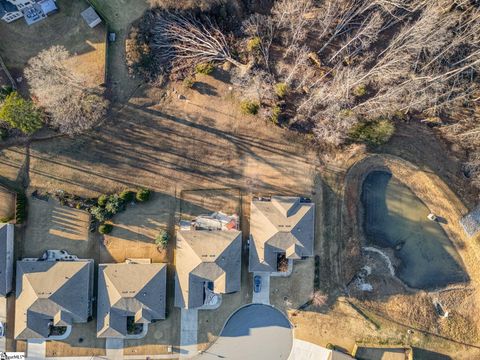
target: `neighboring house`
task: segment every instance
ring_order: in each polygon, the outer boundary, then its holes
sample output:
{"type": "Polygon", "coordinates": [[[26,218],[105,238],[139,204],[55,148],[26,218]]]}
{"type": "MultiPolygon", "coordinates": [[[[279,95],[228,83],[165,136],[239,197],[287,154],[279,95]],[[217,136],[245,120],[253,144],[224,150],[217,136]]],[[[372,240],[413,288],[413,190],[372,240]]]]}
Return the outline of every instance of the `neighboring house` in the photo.
{"type": "Polygon", "coordinates": [[[269,198],[263,198],[253,199],[251,203],[250,228],[249,272],[286,272],[280,265],[314,255],[315,205],[308,200],[298,197],[273,196],[269,198]]]}
{"type": "Polygon", "coordinates": [[[33,5],[35,1],[33,0],[6,0],[8,1],[12,4],[16,6],[19,9],[17,10],[21,10],[29,6],[33,5]]]}
{"type": "Polygon", "coordinates": [[[46,18],[50,14],[55,13],[58,9],[55,0],[0,0],[0,3],[8,1],[10,6],[15,7],[15,8],[19,14],[16,18],[24,17],[28,25],[33,24],[46,18]]]}
{"type": "Polygon", "coordinates": [[[476,235],[478,233],[480,233],[480,205],[478,205],[469,213],[462,218],[461,217],[460,223],[464,230],[467,235],[467,236],[472,237],[476,235]]]}
{"type": "Polygon", "coordinates": [[[9,23],[22,17],[23,17],[23,15],[15,5],[10,2],[6,0],[0,0],[0,19],[1,19],[6,22],[9,23]]]}
{"type": "Polygon", "coordinates": [[[88,321],[92,314],[93,278],[94,263],[92,259],[73,261],[39,261],[25,260],[17,261],[16,285],[15,322],[14,339],[63,339],[69,336],[73,323],[84,323],[88,321]]]}
{"type": "Polygon", "coordinates": [[[216,294],[223,294],[235,292],[240,290],[241,270],[241,255],[242,243],[241,232],[237,230],[221,230],[217,231],[199,230],[179,230],[177,234],[175,257],[176,270],[175,285],[175,306],[183,308],[196,308],[218,304],[219,298],[216,294]]]}
{"type": "Polygon", "coordinates": [[[167,266],[163,263],[150,263],[150,260],[133,259],[125,263],[113,264],[99,264],[98,281],[97,336],[103,338],[139,338],[145,336],[150,322],[157,320],[165,319],[166,289],[166,280],[167,266]]]}
{"type": "Polygon", "coordinates": [[[13,263],[14,229],[14,224],[0,224],[0,296],[7,296],[12,289],[13,267],[13,263]]]}

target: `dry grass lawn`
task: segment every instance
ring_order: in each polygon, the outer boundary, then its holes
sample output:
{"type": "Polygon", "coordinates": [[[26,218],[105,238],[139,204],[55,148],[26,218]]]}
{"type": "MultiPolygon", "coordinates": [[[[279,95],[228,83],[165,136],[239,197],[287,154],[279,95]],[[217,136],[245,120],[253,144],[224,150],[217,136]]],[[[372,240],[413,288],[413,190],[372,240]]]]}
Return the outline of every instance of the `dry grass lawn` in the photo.
{"type": "Polygon", "coordinates": [[[49,202],[29,197],[28,202],[29,206],[28,219],[28,225],[25,230],[25,242],[23,252],[23,257],[40,257],[46,250],[53,249],[63,249],[73,255],[77,255],[80,258],[90,258],[93,240],[92,234],[88,230],[90,216],[87,212],[63,206],[53,199],[49,199],[49,202]]]}
{"type": "Polygon", "coordinates": [[[175,199],[170,196],[158,193],[154,193],[149,201],[142,203],[128,206],[126,210],[116,215],[111,222],[114,226],[112,233],[104,236],[104,247],[102,247],[101,262],[123,262],[128,258],[149,258],[154,262],[168,262],[167,250],[159,250],[155,243],[155,239],[161,229],[171,229],[175,207],[175,199]]]}
{"type": "Polygon", "coordinates": [[[15,194],[4,188],[0,186],[0,222],[2,222],[2,219],[5,220],[14,218],[15,214],[15,194]]]}
{"type": "MultiPolygon", "coordinates": [[[[79,14],[89,6],[85,0],[72,1],[66,0],[57,0],[59,12],[29,27],[24,20],[20,19],[10,24],[0,22],[0,53],[4,59],[7,67],[11,70],[14,77],[22,76],[23,70],[29,59],[35,56],[41,51],[56,45],[63,45],[74,56],[69,65],[72,71],[79,75],[91,85],[99,85],[104,82],[105,60],[105,49],[106,31],[103,24],[91,29],[79,14]]],[[[26,90],[22,82],[21,89],[26,90]]]]}

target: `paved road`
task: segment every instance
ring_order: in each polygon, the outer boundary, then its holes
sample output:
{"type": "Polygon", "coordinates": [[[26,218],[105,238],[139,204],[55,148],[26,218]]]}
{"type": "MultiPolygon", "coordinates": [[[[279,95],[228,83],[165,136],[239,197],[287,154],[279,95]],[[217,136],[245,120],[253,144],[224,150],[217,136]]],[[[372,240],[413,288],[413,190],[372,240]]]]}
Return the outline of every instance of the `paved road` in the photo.
{"type": "MultiPolygon", "coordinates": [[[[270,303],[269,299],[270,287],[270,274],[265,272],[254,272],[254,276],[258,276],[257,275],[261,277],[261,289],[259,293],[254,292],[252,288],[253,295],[252,302],[252,303],[256,303],[265,304],[269,305],[270,303]]],[[[252,281],[252,287],[254,287],[254,283],[252,281]]]]}
{"type": "Polygon", "coordinates": [[[260,304],[251,304],[239,310],[231,316],[217,341],[206,351],[197,357],[198,360],[216,360],[220,359],[237,360],[254,360],[258,359],[267,360],[287,360],[291,352],[293,340],[292,331],[290,324],[286,317],[279,311],[271,306],[260,304]]]}
{"type": "Polygon", "coordinates": [[[181,323],[180,346],[180,358],[191,357],[197,355],[198,351],[197,341],[198,323],[198,309],[181,309],[181,323]]]}

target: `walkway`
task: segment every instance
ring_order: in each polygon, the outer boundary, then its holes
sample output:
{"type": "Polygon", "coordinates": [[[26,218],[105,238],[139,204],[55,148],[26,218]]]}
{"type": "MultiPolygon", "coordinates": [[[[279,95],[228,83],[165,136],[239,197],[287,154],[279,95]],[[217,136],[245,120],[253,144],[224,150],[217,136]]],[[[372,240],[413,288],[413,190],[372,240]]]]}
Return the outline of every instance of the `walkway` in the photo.
{"type": "Polygon", "coordinates": [[[291,354],[288,360],[328,360],[332,359],[341,360],[352,360],[353,358],[347,355],[337,351],[330,350],[312,343],[297,339],[294,339],[293,346],[291,354]]]}
{"type": "Polygon", "coordinates": [[[181,308],[181,322],[180,345],[180,358],[185,358],[194,356],[198,354],[197,338],[198,328],[198,309],[185,309],[181,308]]]}
{"type": "MultiPolygon", "coordinates": [[[[269,297],[270,289],[270,273],[264,272],[254,272],[254,277],[256,276],[260,276],[261,278],[261,288],[260,292],[257,293],[252,290],[253,294],[252,303],[257,303],[269,305],[270,303],[269,297]]],[[[252,281],[252,285],[254,288],[254,284],[252,281]]]]}

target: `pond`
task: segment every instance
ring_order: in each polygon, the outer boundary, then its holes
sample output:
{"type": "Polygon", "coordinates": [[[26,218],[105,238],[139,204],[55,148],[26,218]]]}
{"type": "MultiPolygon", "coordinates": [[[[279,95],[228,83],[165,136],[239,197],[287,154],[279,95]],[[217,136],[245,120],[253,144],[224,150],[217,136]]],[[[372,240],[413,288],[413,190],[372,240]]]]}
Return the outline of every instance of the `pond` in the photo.
{"type": "Polygon", "coordinates": [[[395,270],[396,275],[409,286],[414,288],[429,289],[443,287],[449,284],[468,281],[461,259],[453,244],[438,222],[429,220],[427,216],[430,211],[420,199],[405,185],[386,171],[374,171],[368,174],[363,184],[361,199],[364,210],[363,224],[368,246],[387,247],[394,249],[395,256],[400,259],[400,265],[395,270]]]}

